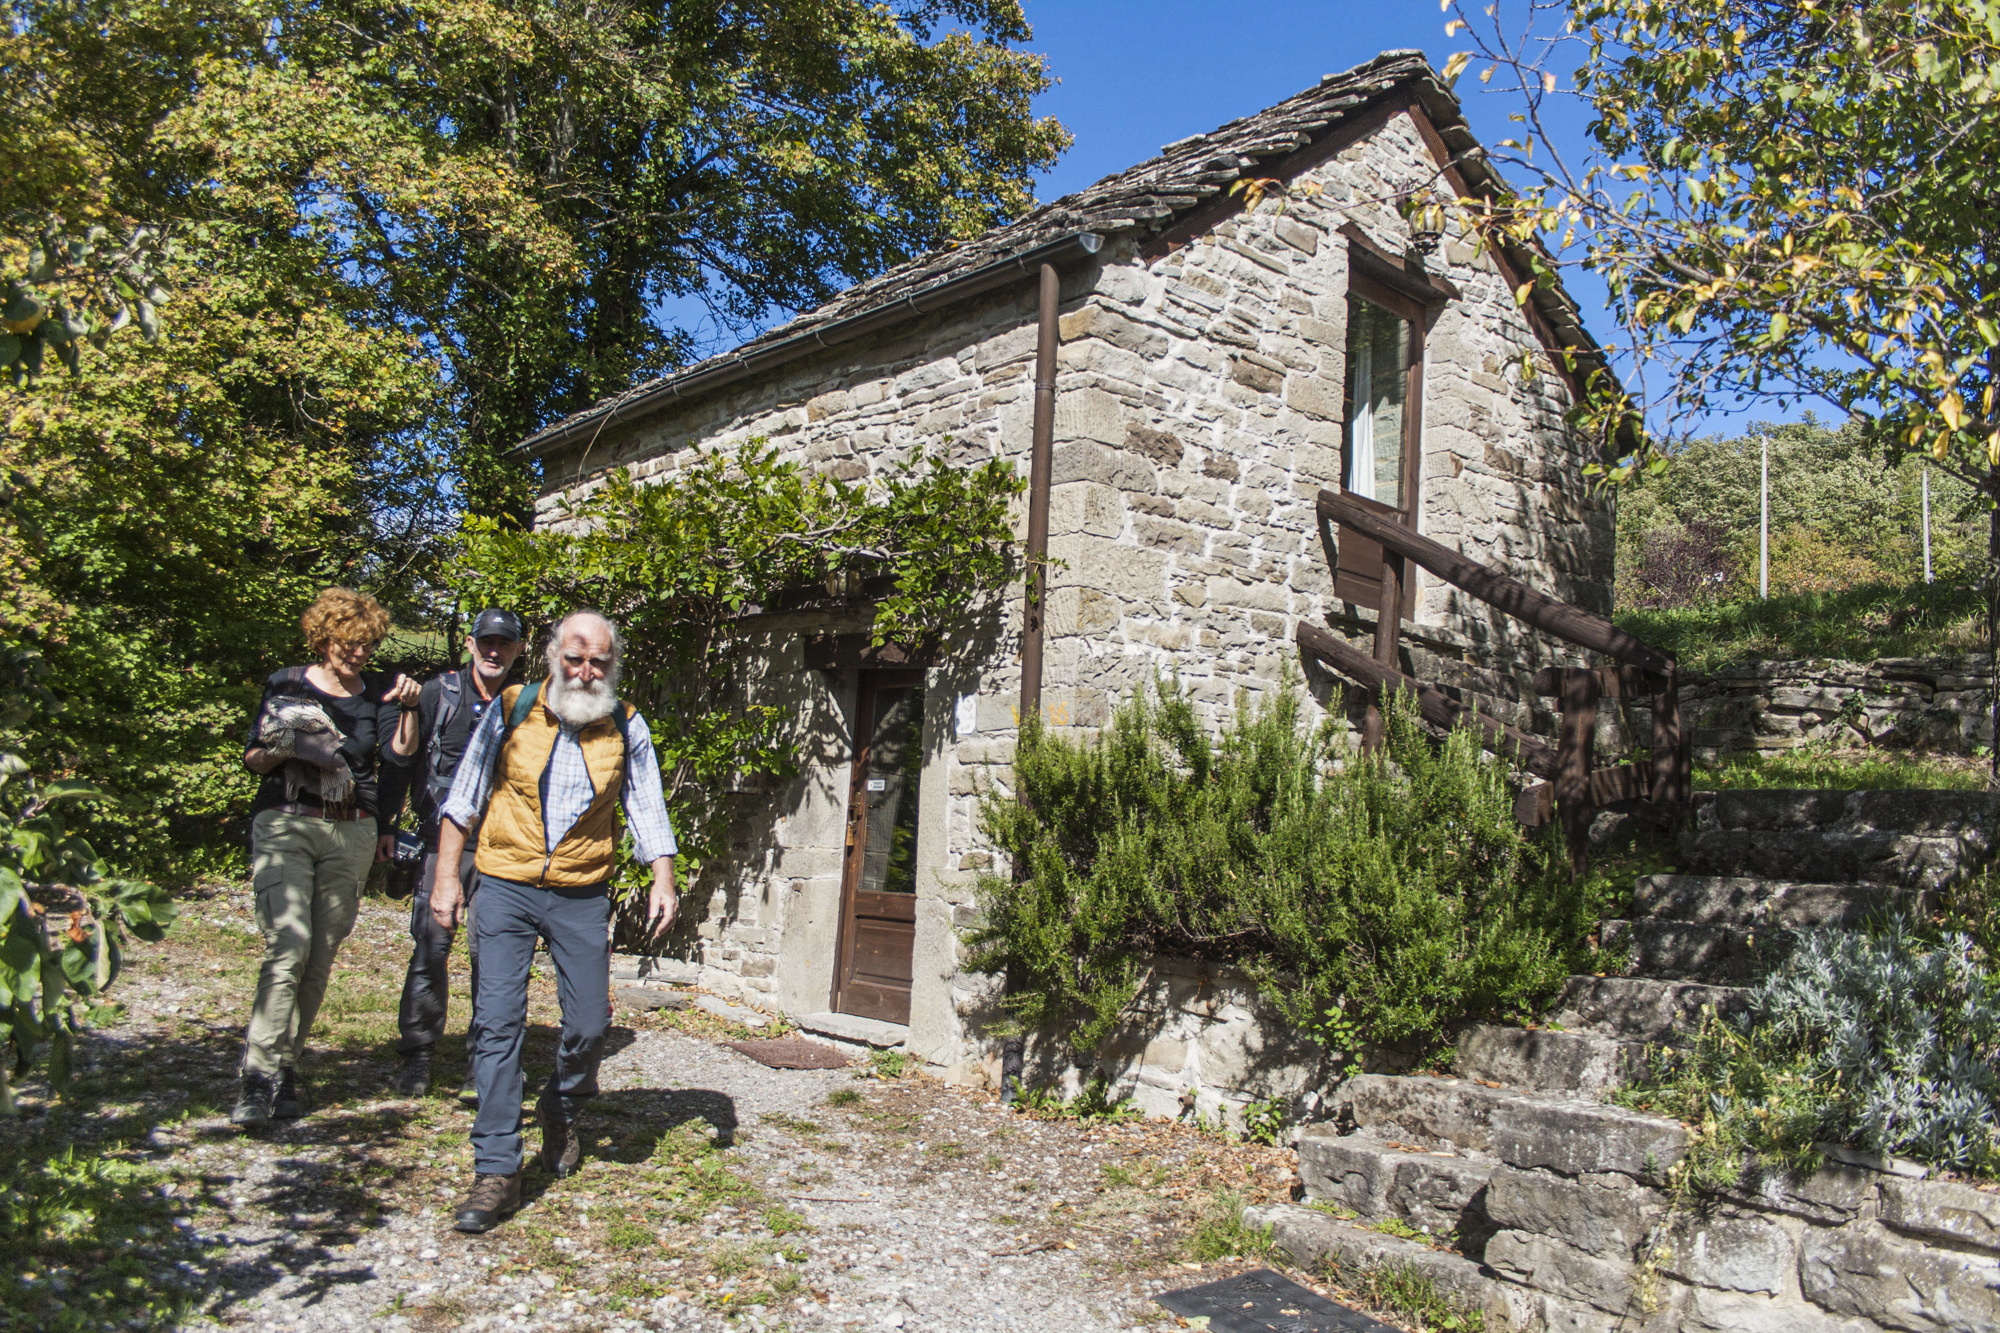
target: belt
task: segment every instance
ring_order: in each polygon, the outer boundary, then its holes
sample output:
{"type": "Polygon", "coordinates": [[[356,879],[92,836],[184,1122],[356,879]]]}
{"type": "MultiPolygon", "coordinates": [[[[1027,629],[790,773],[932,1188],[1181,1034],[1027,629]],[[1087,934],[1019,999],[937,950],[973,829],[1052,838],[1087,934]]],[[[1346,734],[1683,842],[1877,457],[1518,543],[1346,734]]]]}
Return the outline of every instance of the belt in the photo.
{"type": "Polygon", "coordinates": [[[267,807],[278,812],[342,822],[353,821],[372,817],[369,813],[353,805],[330,807],[291,802],[283,802],[267,807]]]}

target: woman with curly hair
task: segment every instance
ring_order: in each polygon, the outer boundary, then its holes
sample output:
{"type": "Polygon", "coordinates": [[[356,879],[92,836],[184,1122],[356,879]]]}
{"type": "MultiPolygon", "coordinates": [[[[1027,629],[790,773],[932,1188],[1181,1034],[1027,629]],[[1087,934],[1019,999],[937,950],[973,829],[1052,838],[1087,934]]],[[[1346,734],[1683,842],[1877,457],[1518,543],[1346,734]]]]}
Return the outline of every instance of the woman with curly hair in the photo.
{"type": "Polygon", "coordinates": [[[365,669],[392,621],[373,597],[335,586],[324,590],[300,618],[304,637],[317,662],[272,673],[252,721],[243,761],[263,778],[252,812],[251,851],[255,918],[267,944],[246,1036],[240,1092],[230,1120],[246,1128],[299,1117],[304,1111],[298,1061],[328,984],[336,953],[356,921],[359,896],[372,861],[390,856],[394,831],[377,825],[377,776],[380,763],[401,764],[415,748],[415,711],[419,685],[400,674],[392,681],[365,669]]]}

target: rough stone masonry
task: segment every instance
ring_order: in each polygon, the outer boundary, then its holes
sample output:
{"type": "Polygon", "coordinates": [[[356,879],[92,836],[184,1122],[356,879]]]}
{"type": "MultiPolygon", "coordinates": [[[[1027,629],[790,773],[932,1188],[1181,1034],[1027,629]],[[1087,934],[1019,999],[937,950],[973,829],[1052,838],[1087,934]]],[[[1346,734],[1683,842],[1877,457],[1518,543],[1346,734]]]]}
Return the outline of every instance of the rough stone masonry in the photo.
{"type": "MultiPolygon", "coordinates": [[[[1335,600],[1312,505],[1318,489],[1340,485],[1351,227],[1392,255],[1412,247],[1401,201],[1438,183],[1439,159],[1416,101],[1295,179],[1289,205],[1236,214],[1151,259],[1132,219],[1093,222],[1108,239],[1093,261],[1063,274],[1051,504],[1052,597],[1042,706],[1053,726],[1091,728],[1155,671],[1177,677],[1210,719],[1273,688],[1298,661],[1292,633],[1302,620],[1364,636],[1374,614],[1335,600]]],[[[967,462],[1001,457],[1028,471],[1036,330],[1032,282],[998,292],[592,433],[547,455],[540,522],[562,523],[563,507],[622,466],[644,483],[666,483],[701,450],[730,450],[762,437],[791,458],[851,480],[877,475],[919,450],[967,462]]],[[[1609,609],[1613,511],[1584,482],[1585,448],[1562,422],[1570,391],[1499,262],[1454,217],[1430,265],[1457,294],[1432,316],[1425,337],[1418,523],[1431,536],[1594,612],[1609,609]]],[[[804,666],[806,634],[866,628],[866,610],[830,608],[768,617],[758,627],[760,700],[796,710],[810,747],[792,784],[745,801],[734,862],[700,929],[699,979],[802,1016],[828,1008],[837,937],[853,673],[830,676],[804,666]]],[[[956,930],[971,918],[974,880],[996,862],[977,825],[980,793],[1008,790],[1019,686],[1020,589],[975,610],[974,642],[929,672],[919,844],[918,911],[909,1049],[973,1078],[983,1052],[971,1026],[990,999],[988,980],[960,973],[956,930]]],[[[1440,583],[1421,583],[1406,662],[1523,722],[1538,716],[1524,682],[1540,664],[1577,659],[1440,583]]],[[[1252,153],[1202,157],[1254,175],[1252,153]]],[[[1335,682],[1310,680],[1320,706],[1339,706],[1335,682]]],[[[1207,138],[1246,143],[1257,117],[1207,138]]],[[[1244,1090],[1205,1088],[1209,1103],[1243,1099],[1244,1090]]]]}

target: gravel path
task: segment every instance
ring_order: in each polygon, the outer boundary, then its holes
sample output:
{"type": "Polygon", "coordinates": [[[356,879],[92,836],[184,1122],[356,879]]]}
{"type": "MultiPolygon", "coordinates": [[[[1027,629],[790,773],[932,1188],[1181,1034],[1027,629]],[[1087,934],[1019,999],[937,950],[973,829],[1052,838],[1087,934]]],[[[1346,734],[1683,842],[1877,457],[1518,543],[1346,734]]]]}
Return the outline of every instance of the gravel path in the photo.
{"type": "MultiPolygon", "coordinates": [[[[125,981],[126,1021],[86,1041],[78,1092],[67,1107],[25,1097],[26,1116],[0,1145],[20,1157],[69,1139],[105,1145],[137,1174],[105,1196],[90,1235],[43,1249],[0,1327],[44,1327],[125,1272],[161,1322],[246,1329],[847,1329],[1104,1331],[1173,1324],[1150,1295],[1255,1266],[1248,1260],[1192,1263],[1189,1239],[1224,1191],[1247,1202],[1289,1198],[1294,1179],[1290,1152],[1229,1143],[1181,1126],[1033,1119],[927,1077],[875,1078],[868,1070],[774,1071],[716,1042],[748,1033],[702,1011],[620,1013],[586,1129],[587,1168],[566,1182],[531,1172],[524,1211],[484,1238],[452,1232],[450,1215],[470,1180],[469,1115],[443,1094],[413,1102],[385,1096],[394,1000],[407,947],[400,907],[370,900],[330,997],[314,1069],[318,1104],[306,1120],[257,1137],[235,1134],[223,1119],[256,946],[238,890],[205,901],[125,981]]],[[[538,1078],[553,1047],[553,984],[541,975],[531,985],[530,1071],[538,1078]]],[[[94,1313],[131,1317],[139,1295],[103,1296],[94,1313]]],[[[440,1049],[441,1086],[462,1068],[452,1047],[440,1049]]]]}

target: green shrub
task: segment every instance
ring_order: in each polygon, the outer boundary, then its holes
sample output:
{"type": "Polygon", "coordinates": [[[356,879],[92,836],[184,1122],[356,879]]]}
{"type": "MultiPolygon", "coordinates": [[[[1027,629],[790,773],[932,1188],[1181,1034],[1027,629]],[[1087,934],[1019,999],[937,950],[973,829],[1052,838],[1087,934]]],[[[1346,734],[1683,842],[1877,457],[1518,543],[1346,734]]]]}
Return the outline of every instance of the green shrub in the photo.
{"type": "Polygon", "coordinates": [[[1424,735],[1409,698],[1389,707],[1383,752],[1364,756],[1330,724],[1315,734],[1303,725],[1297,687],[1289,680],[1256,708],[1240,705],[1218,745],[1211,745],[1191,705],[1172,684],[1130,698],[1094,742],[1070,742],[1027,721],[1014,757],[1018,800],[992,794],[981,809],[984,829],[1025,874],[982,876],[978,888],[984,921],[967,935],[974,969],[1007,973],[1011,1017],[1029,1029],[1063,1030],[1079,1052],[1096,1048],[1136,994],[1147,958],[1162,955],[1211,959],[1244,968],[1279,1012],[1305,1032],[1350,1053],[1367,1043],[1412,1042],[1433,1047],[1456,1019],[1532,1011],[1570,973],[1595,961],[1587,940],[1599,914],[1594,883],[1572,884],[1555,834],[1525,832],[1514,822],[1508,772],[1464,732],[1437,743],[1424,735]]]}
{"type": "Polygon", "coordinates": [[[1625,1104],[1675,1115],[1700,1127],[1685,1171],[1696,1188],[1734,1185],[1747,1161],[1761,1159],[1797,1171],[1816,1166],[1827,1143],[1916,1158],[1936,1165],[1990,1174],[2000,1162],[2000,1068],[2000,989],[1971,936],[1953,932],[1928,942],[1899,919],[1876,932],[1807,930],[1783,965],[1750,992],[1745,1014],[1727,1021],[1709,1012],[1691,1048],[1665,1058],[1655,1082],[1620,1094],[1625,1104]]]}

